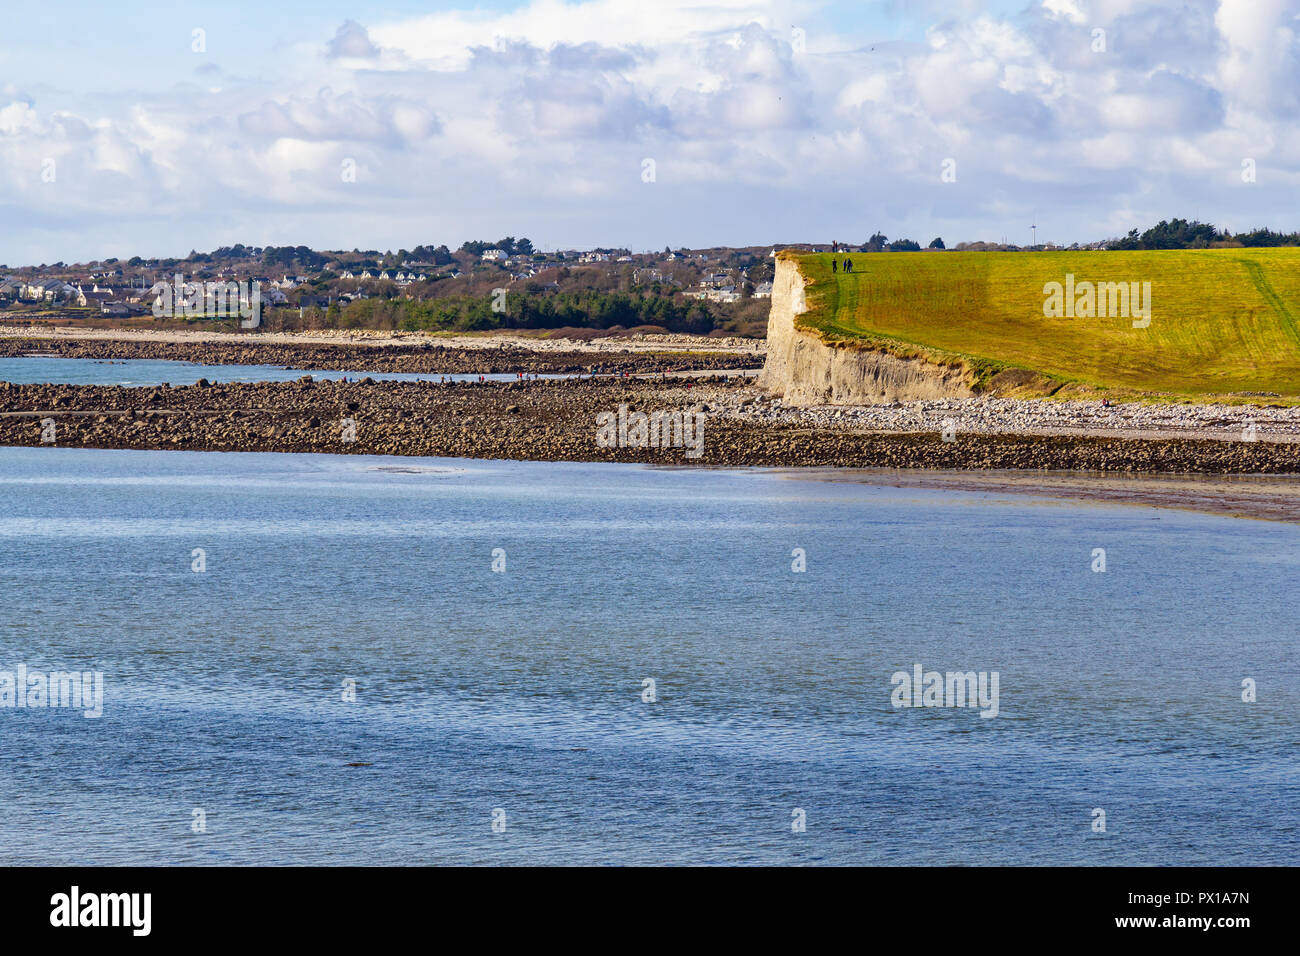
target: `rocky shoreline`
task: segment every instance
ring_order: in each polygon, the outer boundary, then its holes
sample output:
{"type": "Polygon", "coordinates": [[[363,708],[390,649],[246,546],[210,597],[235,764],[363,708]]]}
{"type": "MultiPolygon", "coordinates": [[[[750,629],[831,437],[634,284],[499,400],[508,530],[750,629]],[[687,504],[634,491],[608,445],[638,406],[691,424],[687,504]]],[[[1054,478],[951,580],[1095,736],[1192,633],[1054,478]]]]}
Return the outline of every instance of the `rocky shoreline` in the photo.
{"type": "Polygon", "coordinates": [[[80,359],[113,360],[140,359],[183,361],[206,365],[268,365],[310,370],[434,374],[580,374],[594,370],[607,374],[756,369],[762,365],[760,356],[722,351],[619,349],[535,349],[507,343],[470,349],[427,341],[381,345],[259,341],[233,342],[191,341],[159,341],[134,338],[35,337],[0,337],[0,359],[38,354],[80,359]]]}
{"type": "Polygon", "coordinates": [[[1079,471],[1119,474],[1300,474],[1300,442],[1258,440],[958,431],[947,440],[932,423],[881,431],[843,420],[819,424],[804,415],[782,415],[745,379],[589,379],[500,382],[330,382],[305,377],[297,382],[208,384],[155,388],[0,384],[0,445],[229,451],[306,452],[531,460],[616,461],[669,465],[1079,471]],[[600,447],[596,439],[599,415],[626,405],[630,412],[664,410],[703,415],[705,432],[700,456],[691,458],[686,447],[600,447]]]}
{"type": "Polygon", "coordinates": [[[940,431],[947,425],[955,435],[1011,433],[1019,434],[1100,435],[1127,438],[1187,437],[1241,440],[1252,433],[1260,441],[1300,442],[1300,406],[1122,402],[1109,404],[1098,400],[1039,400],[982,397],[888,402],[874,405],[791,407],[780,399],[739,407],[733,403],[729,409],[759,422],[821,428],[842,428],[879,431],[940,431]]]}

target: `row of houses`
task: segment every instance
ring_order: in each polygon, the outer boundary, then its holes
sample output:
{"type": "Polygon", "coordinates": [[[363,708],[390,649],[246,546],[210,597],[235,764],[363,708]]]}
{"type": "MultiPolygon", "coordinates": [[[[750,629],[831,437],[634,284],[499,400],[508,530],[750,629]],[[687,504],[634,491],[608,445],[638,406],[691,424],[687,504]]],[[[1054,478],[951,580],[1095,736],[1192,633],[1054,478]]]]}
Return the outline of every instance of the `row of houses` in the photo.
{"type": "MultiPolygon", "coordinates": [[[[706,286],[696,290],[688,291],[683,294],[687,297],[721,303],[731,303],[741,300],[741,292],[731,283],[722,285],[706,286]]],[[[772,289],[772,282],[764,282],[756,285],[751,294],[752,298],[762,299],[771,297],[772,289]]]]}
{"type": "Polygon", "coordinates": [[[609,253],[593,251],[582,253],[577,260],[581,263],[596,263],[613,261],[618,262],[630,262],[634,261],[632,256],[628,255],[621,255],[616,257],[609,253]]]}
{"type": "MultiPolygon", "coordinates": [[[[738,286],[738,281],[729,272],[711,272],[702,277],[698,289],[685,293],[687,297],[722,303],[729,303],[737,301],[741,298],[741,292],[738,286]]],[[[754,298],[771,298],[772,282],[763,282],[756,285],[750,294],[754,298]]]]}
{"type": "Polygon", "coordinates": [[[26,280],[11,278],[0,279],[0,295],[7,299],[37,302],[52,302],[69,300],[79,292],[80,288],[60,279],[48,279],[26,280]]]}
{"type": "MultiPolygon", "coordinates": [[[[88,291],[79,283],[74,284],[58,279],[25,280],[13,278],[0,278],[0,302],[18,302],[43,303],[95,308],[107,316],[127,316],[147,313],[154,296],[152,288],[130,287],[102,288],[95,282],[88,291]]],[[[288,305],[288,299],[282,283],[271,283],[261,291],[261,302],[273,306],[288,305]]],[[[352,297],[339,296],[341,301],[350,301],[352,297]]],[[[261,284],[261,280],[252,280],[261,284]]]]}
{"type": "Polygon", "coordinates": [[[341,279],[360,281],[374,280],[381,281],[394,281],[399,285],[403,286],[416,281],[427,281],[427,274],[422,273],[399,271],[392,274],[385,270],[377,273],[372,273],[368,270],[364,270],[358,276],[349,270],[344,270],[339,275],[341,279]]]}
{"type": "Polygon", "coordinates": [[[147,290],[102,288],[96,283],[87,291],[79,282],[75,284],[59,279],[46,278],[35,280],[26,280],[14,278],[2,278],[0,282],[0,301],[17,301],[37,303],[62,304],[96,308],[105,313],[126,315],[135,313],[148,294],[147,290]]]}

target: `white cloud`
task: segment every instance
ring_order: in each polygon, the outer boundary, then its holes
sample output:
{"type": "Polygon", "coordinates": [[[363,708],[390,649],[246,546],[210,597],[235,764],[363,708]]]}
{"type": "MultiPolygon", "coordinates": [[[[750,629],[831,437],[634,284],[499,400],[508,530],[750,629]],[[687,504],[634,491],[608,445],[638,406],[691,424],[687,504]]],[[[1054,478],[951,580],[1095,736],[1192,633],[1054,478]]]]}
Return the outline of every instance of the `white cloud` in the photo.
{"type": "Polygon", "coordinates": [[[379,50],[371,41],[365,27],[353,20],[347,20],[339,28],[335,35],[327,44],[327,54],[333,58],[356,59],[370,59],[378,56],[379,50]]]}
{"type": "Polygon", "coordinates": [[[1063,19],[1075,24],[1081,24],[1086,21],[1087,16],[1078,0],[1043,0],[1042,7],[1053,19],[1063,19]]]}

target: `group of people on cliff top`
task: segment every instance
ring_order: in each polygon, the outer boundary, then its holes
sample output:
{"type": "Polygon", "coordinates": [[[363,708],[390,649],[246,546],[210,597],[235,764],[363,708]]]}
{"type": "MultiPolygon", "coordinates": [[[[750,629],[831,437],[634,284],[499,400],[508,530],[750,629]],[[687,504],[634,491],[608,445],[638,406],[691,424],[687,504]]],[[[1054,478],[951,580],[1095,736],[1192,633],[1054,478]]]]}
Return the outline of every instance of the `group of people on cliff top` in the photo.
{"type": "MultiPolygon", "coordinates": [[[[850,274],[853,270],[852,258],[845,257],[844,266],[844,271],[850,274]]],[[[831,262],[832,266],[832,273],[838,272],[838,258],[833,258],[831,262]]],[[[833,254],[838,255],[839,247],[838,241],[832,241],[832,250],[833,254]]]]}

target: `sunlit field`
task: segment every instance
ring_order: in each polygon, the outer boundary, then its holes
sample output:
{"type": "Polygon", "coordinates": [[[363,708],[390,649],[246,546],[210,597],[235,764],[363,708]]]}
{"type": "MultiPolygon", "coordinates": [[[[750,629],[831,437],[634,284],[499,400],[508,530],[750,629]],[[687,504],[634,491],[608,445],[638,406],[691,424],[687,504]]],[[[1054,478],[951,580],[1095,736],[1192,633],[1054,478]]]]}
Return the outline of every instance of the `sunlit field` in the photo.
{"type": "Polygon", "coordinates": [[[809,310],[799,321],[829,338],[878,345],[900,354],[921,354],[943,361],[962,360],[982,382],[1009,366],[1042,373],[1061,383],[1094,388],[1187,395],[1269,393],[1294,398],[1300,395],[1300,249],[1290,248],[1139,251],[979,252],[944,251],[831,255],[792,253],[808,281],[809,310]],[[1100,294],[1092,315],[1045,314],[1048,283],[1060,283],[1062,304],[1068,275],[1073,275],[1076,304],[1090,283],[1137,283],[1137,295],[1123,311],[1118,295],[1100,294]],[[1138,302],[1150,306],[1148,325],[1138,311],[1138,302]],[[844,260],[852,258],[853,272],[843,272],[844,260]],[[1142,296],[1143,283],[1149,283],[1149,299],[1142,296]]]}

